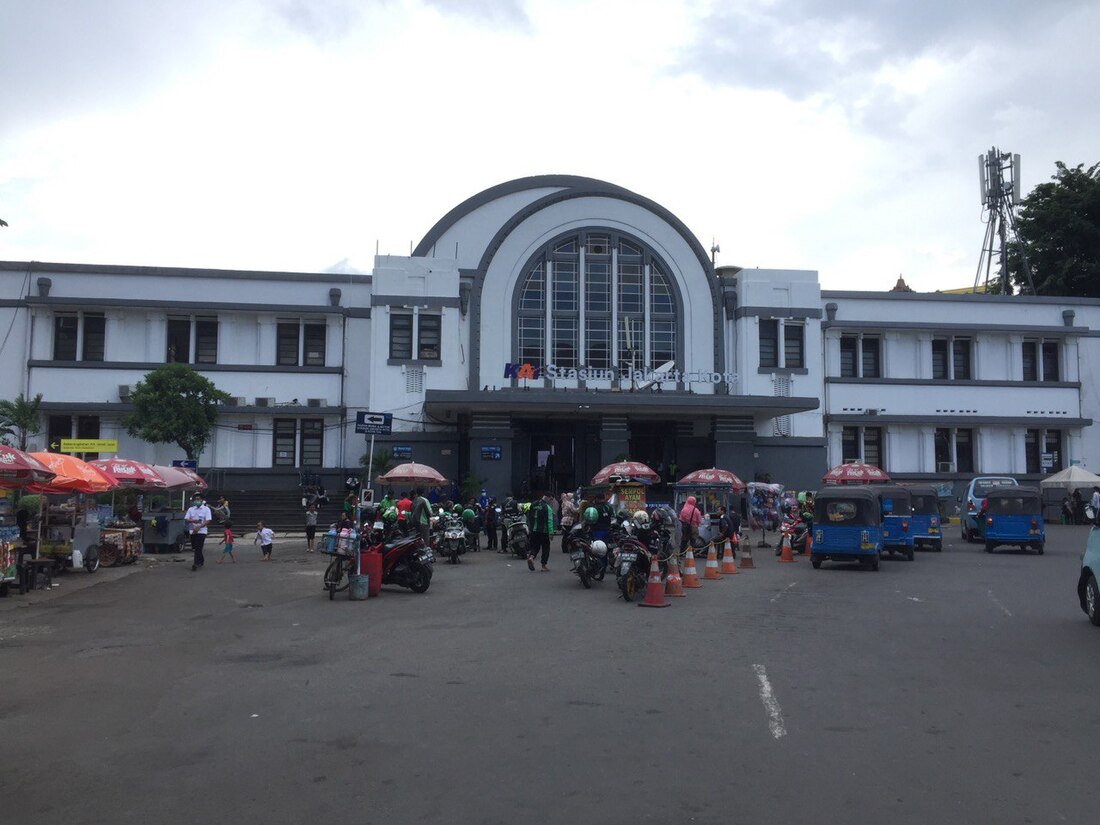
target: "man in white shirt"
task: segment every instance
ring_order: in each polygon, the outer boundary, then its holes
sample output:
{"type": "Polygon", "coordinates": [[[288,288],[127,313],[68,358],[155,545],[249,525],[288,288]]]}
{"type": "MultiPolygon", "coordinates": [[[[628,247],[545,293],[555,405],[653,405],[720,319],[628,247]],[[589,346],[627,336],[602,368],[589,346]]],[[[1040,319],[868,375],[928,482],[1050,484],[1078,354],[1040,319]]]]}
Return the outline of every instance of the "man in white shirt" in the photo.
{"type": "Polygon", "coordinates": [[[192,571],[195,571],[203,566],[204,561],[203,548],[212,516],[211,510],[205,503],[203,497],[199,492],[192,497],[191,507],[186,511],[185,519],[190,535],[191,544],[194,555],[192,571]]]}

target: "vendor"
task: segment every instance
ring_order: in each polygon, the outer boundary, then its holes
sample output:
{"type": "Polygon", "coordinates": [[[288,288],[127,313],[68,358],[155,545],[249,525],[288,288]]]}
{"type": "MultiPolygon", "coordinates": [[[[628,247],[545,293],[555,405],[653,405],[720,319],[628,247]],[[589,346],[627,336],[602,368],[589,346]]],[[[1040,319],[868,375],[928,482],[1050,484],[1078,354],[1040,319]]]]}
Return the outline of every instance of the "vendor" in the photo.
{"type": "Polygon", "coordinates": [[[140,525],[142,521],[142,514],[135,500],[130,506],[127,512],[127,516],[133,524],[140,525]]]}

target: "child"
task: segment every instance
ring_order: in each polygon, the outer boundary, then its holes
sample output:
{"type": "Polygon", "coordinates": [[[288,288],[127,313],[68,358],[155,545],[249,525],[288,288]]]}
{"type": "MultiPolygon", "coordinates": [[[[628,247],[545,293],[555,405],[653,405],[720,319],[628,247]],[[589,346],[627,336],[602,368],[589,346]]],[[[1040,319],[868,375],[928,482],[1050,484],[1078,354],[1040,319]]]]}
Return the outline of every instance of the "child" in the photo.
{"type": "Polygon", "coordinates": [[[269,528],[265,528],[263,521],[257,523],[257,531],[253,542],[260,545],[262,553],[262,561],[270,561],[273,547],[274,532],[269,528]]]}
{"type": "Polygon", "coordinates": [[[228,520],[223,522],[224,532],[223,538],[221,543],[224,545],[223,550],[223,556],[216,562],[220,565],[223,561],[227,554],[233,563],[235,563],[235,558],[233,555],[233,545],[234,537],[232,531],[232,522],[228,520]]]}

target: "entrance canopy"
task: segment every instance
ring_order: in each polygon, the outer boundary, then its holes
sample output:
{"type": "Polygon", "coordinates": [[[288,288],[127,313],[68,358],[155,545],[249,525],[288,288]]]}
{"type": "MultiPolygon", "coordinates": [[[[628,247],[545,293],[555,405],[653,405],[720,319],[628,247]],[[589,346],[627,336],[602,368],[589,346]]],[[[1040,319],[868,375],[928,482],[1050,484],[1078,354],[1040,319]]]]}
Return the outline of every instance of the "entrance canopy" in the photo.
{"type": "Polygon", "coordinates": [[[1044,489],[1051,488],[1063,488],[1070,490],[1085,487],[1100,486],[1100,476],[1093,473],[1078,465],[1071,466],[1040,481],[1040,487],[1044,489]]]}

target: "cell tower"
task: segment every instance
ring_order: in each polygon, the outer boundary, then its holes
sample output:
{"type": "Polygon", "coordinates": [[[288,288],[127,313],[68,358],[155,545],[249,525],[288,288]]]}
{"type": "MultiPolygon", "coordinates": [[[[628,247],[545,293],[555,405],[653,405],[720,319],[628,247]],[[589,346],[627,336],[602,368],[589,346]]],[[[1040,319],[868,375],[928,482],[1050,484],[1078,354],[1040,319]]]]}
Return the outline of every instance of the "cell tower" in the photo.
{"type": "MultiPolygon", "coordinates": [[[[1003,153],[995,147],[978,157],[981,195],[986,230],[974,284],[976,292],[980,285],[988,293],[996,284],[1001,294],[1012,294],[1008,268],[1007,253],[1010,238],[1018,240],[1016,207],[1020,204],[1020,154],[1003,153]],[[995,257],[998,263],[997,272],[992,271],[995,257]]],[[[1027,283],[1023,291],[1031,294],[1035,293],[1030,265],[1025,252],[1018,246],[1027,283]]]]}

